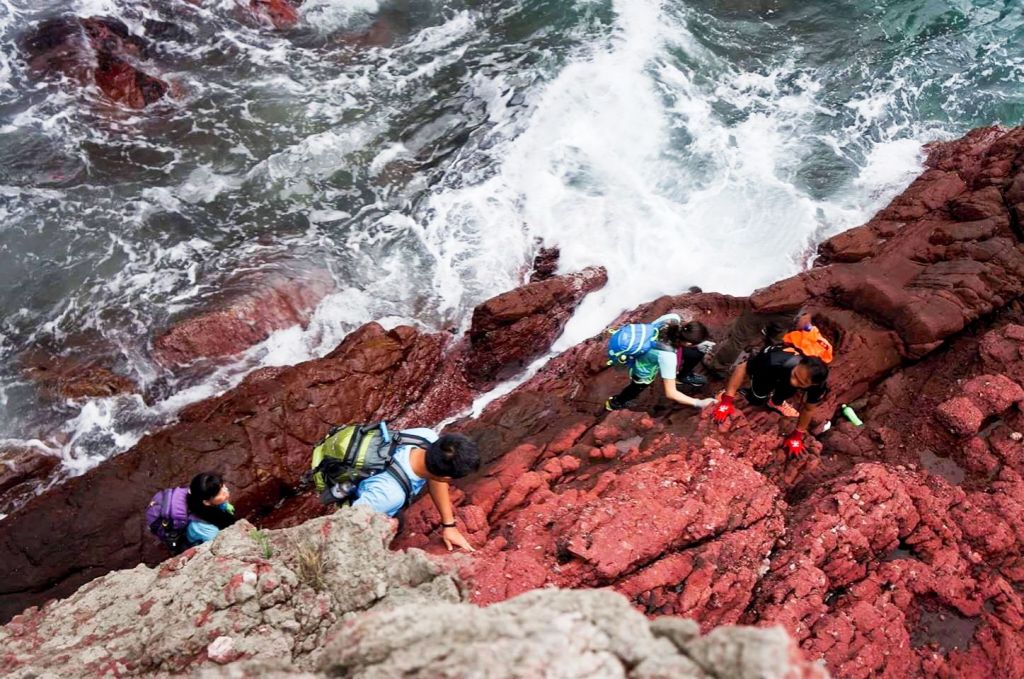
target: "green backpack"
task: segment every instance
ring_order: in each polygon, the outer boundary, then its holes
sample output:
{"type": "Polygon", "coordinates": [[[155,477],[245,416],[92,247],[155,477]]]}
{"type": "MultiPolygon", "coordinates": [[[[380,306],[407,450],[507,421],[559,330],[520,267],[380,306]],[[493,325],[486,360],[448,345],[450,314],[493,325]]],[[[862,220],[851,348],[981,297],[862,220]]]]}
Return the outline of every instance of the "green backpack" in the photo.
{"type": "Polygon", "coordinates": [[[382,473],[388,473],[399,483],[405,494],[405,507],[411,500],[412,484],[406,473],[396,464],[392,464],[394,455],[399,446],[410,444],[425,448],[432,442],[420,436],[402,433],[392,434],[384,421],[376,424],[353,424],[334,426],[328,433],[313,449],[310,472],[306,474],[311,476],[324,504],[350,500],[360,481],[382,473]]]}

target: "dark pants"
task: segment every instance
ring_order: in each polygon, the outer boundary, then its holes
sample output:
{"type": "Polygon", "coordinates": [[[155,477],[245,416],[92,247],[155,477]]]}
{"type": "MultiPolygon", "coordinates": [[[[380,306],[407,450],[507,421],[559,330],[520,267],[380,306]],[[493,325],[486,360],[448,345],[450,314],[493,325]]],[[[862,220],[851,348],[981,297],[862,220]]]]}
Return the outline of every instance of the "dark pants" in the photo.
{"type": "Polygon", "coordinates": [[[792,328],[794,312],[776,313],[757,313],[748,309],[743,312],[730,326],[726,334],[726,338],[717,344],[707,366],[709,371],[720,377],[729,374],[741,353],[752,348],[757,348],[781,342],[781,337],[792,328]]]}
{"type": "MultiPolygon", "coordinates": [[[[613,409],[623,408],[630,402],[639,396],[651,383],[639,383],[631,381],[621,392],[610,399],[611,405],[613,409]]],[[[692,372],[695,367],[701,362],[703,355],[701,351],[693,347],[683,347],[682,352],[682,361],[677,373],[677,379],[681,379],[692,372]]]]}

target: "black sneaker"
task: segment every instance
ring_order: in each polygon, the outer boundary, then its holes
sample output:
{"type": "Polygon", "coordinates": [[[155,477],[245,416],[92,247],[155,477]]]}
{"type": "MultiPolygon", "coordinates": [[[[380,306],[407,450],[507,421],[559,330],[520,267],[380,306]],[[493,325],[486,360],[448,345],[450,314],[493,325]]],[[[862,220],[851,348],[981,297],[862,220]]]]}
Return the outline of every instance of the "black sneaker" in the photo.
{"type": "Polygon", "coordinates": [[[703,375],[695,373],[691,373],[678,380],[687,385],[696,387],[705,386],[708,382],[708,378],[703,375]]]}

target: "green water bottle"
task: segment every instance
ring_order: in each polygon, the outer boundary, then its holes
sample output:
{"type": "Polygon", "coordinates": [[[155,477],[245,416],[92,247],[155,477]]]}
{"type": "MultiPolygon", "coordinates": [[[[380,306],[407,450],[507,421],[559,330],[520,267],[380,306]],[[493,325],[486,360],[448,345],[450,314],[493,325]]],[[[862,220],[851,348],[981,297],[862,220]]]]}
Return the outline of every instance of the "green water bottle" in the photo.
{"type": "Polygon", "coordinates": [[[846,404],[841,404],[841,411],[848,421],[852,423],[853,425],[858,427],[863,426],[863,423],[856,413],[853,408],[846,404]]]}

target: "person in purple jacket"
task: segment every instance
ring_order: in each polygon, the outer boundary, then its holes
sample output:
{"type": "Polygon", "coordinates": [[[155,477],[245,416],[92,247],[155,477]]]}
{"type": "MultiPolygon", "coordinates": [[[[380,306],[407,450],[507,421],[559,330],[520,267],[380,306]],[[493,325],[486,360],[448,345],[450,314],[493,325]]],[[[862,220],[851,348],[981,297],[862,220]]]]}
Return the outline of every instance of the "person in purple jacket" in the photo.
{"type": "Polygon", "coordinates": [[[191,547],[213,539],[221,530],[235,523],[234,507],[230,503],[230,493],[221,476],[212,472],[203,472],[194,477],[189,486],[164,489],[153,496],[146,510],[146,523],[150,530],[172,553],[177,554],[191,547]]]}

